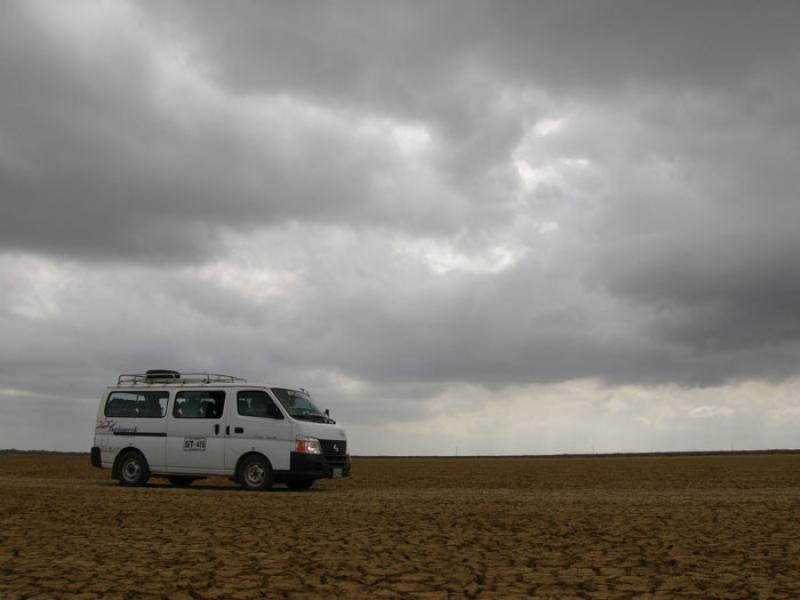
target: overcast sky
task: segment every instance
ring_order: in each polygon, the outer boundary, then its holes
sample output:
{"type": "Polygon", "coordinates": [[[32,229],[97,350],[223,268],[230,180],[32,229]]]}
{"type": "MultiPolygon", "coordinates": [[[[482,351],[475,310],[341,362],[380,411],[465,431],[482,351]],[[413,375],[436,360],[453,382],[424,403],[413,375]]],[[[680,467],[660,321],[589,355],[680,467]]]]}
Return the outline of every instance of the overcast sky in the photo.
{"type": "Polygon", "coordinates": [[[800,447],[800,6],[795,2],[563,2],[67,2],[0,2],[0,447],[89,450],[99,395],[121,373],[156,368],[208,370],[308,388],[348,430],[354,454],[496,454],[800,447]]]}

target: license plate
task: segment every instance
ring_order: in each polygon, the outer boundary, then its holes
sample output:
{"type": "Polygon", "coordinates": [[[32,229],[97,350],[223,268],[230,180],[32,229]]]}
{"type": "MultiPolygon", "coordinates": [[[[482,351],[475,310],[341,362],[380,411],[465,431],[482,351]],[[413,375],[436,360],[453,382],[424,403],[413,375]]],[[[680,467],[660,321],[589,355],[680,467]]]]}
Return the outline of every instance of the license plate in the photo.
{"type": "Polygon", "coordinates": [[[207,443],[206,438],[184,438],[183,451],[206,451],[207,443]]]}
{"type": "Polygon", "coordinates": [[[334,468],[333,471],[333,478],[342,478],[343,476],[343,469],[341,468],[334,468]]]}

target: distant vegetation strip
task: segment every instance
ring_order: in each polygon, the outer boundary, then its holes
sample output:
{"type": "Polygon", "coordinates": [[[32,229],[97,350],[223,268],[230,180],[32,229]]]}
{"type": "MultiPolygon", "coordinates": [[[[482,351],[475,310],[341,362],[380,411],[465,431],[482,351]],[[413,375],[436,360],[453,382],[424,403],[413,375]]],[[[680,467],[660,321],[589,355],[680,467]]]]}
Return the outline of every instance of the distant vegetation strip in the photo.
{"type": "Polygon", "coordinates": [[[67,456],[70,455],[74,456],[83,455],[89,456],[89,452],[72,452],[62,451],[40,450],[20,450],[11,448],[13,449],[0,449],[0,455],[15,454],[46,455],[63,455],[67,456]]]}
{"type": "MultiPolygon", "coordinates": [[[[515,455],[351,455],[357,459],[415,459],[438,460],[496,459],[546,459],[569,458],[604,458],[637,457],[700,456],[710,456],[729,455],[733,456],[748,455],[769,455],[800,454],[800,449],[766,449],[762,450],[728,450],[694,451],[646,452],[590,453],[578,453],[515,455]]],[[[89,452],[74,452],[43,450],[0,449],[0,455],[18,454],[39,455],[59,455],[88,456],[89,452]]]]}
{"type": "Polygon", "coordinates": [[[733,456],[750,455],[773,455],[800,454],[800,449],[765,449],[763,450],[732,450],[691,451],[647,452],[592,453],[572,453],[533,455],[352,455],[353,458],[362,459],[378,459],[382,460],[401,459],[436,459],[451,460],[474,459],[548,459],[571,458],[618,458],[631,457],[714,456],[729,455],[733,456]]]}

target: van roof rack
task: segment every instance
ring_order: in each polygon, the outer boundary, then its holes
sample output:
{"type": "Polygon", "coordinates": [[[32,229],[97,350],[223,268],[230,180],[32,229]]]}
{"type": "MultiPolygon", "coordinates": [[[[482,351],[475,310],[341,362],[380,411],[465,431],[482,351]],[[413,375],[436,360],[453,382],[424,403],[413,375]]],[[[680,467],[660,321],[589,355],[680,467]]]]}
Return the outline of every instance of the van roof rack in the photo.
{"type": "Polygon", "coordinates": [[[117,385],[128,384],[177,383],[183,384],[190,383],[225,383],[246,382],[246,379],[231,375],[203,372],[181,373],[177,371],[160,369],[149,370],[144,373],[130,374],[123,374],[119,375],[117,385]]]}

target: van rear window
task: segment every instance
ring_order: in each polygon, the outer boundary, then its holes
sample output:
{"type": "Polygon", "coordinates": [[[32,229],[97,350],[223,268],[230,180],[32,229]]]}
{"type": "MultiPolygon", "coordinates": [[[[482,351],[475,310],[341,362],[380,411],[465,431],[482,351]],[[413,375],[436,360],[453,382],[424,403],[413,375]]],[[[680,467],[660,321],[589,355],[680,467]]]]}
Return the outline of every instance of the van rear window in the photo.
{"type": "Polygon", "coordinates": [[[105,417],[161,418],[165,417],[169,393],[165,391],[136,391],[134,392],[111,392],[107,399],[104,412],[105,417]]]}

